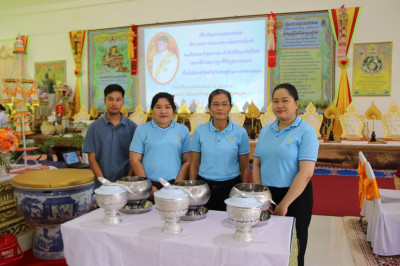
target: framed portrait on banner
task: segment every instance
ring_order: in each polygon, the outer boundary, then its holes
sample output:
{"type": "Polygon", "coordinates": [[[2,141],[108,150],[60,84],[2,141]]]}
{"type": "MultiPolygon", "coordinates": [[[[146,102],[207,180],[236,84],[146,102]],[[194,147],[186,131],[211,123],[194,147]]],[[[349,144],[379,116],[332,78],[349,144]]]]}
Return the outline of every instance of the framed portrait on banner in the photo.
{"type": "Polygon", "coordinates": [[[128,56],[128,35],[129,27],[94,30],[88,31],[88,54],[89,58],[88,62],[89,74],[89,108],[95,106],[98,111],[105,111],[104,98],[104,90],[107,85],[112,84],[119,84],[125,89],[124,106],[127,110],[133,110],[136,105],[137,99],[137,88],[136,75],[131,75],[131,60],[128,56]]]}
{"type": "Polygon", "coordinates": [[[35,62],[35,67],[34,65],[35,73],[35,78],[39,86],[43,89],[43,80],[49,79],[53,85],[55,85],[61,83],[65,83],[66,79],[66,62],[65,60],[61,60],[59,61],[37,62],[35,62]]]}
{"type": "Polygon", "coordinates": [[[379,42],[377,43],[358,43],[354,44],[353,61],[353,96],[391,96],[391,79],[392,57],[392,42],[379,42]]]}

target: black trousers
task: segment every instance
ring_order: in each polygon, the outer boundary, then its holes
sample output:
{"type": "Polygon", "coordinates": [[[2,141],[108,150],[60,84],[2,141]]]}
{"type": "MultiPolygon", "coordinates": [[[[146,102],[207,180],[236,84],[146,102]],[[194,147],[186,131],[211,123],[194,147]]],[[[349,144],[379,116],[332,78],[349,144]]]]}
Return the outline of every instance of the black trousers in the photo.
{"type": "Polygon", "coordinates": [[[239,183],[241,183],[241,179],[240,176],[234,178],[226,181],[214,181],[206,179],[198,175],[197,179],[206,181],[210,188],[211,195],[209,200],[205,206],[207,209],[211,210],[226,211],[226,205],[223,201],[228,198],[231,190],[233,186],[239,183]]]}
{"type": "MultiPolygon", "coordinates": [[[[313,202],[313,197],[312,184],[311,180],[310,180],[303,192],[297,199],[292,202],[288,209],[286,216],[296,217],[296,224],[297,238],[299,242],[298,264],[299,266],[304,265],[304,258],[307,246],[308,236],[308,228],[311,221],[313,202]]],[[[278,204],[280,203],[286,194],[288,192],[289,188],[268,187],[271,192],[273,200],[278,204]]]]}

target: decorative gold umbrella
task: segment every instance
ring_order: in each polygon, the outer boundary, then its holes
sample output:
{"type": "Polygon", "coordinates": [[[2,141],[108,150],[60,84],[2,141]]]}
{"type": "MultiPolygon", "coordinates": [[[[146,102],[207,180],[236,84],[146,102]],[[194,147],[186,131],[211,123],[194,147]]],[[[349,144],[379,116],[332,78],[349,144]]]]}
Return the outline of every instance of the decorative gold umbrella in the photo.
{"type": "MultiPolygon", "coordinates": [[[[325,109],[324,115],[328,120],[329,118],[331,122],[329,123],[332,123],[333,119],[336,119],[340,117],[340,111],[333,102],[325,109]]],[[[334,137],[333,130],[332,126],[331,126],[329,134],[329,139],[330,141],[334,141],[334,137]]]]}
{"type": "Polygon", "coordinates": [[[256,119],[260,116],[260,112],[259,110],[253,102],[249,105],[249,106],[246,113],[245,112],[246,117],[251,118],[252,124],[250,138],[254,139],[255,138],[254,125],[254,121],[255,117],[256,119]]]}
{"type": "Polygon", "coordinates": [[[381,112],[374,104],[372,100],[372,103],[370,107],[368,109],[365,114],[365,117],[370,120],[373,120],[373,130],[371,136],[371,141],[376,141],[376,135],[374,129],[374,121],[376,120],[380,120],[382,116],[381,112]]]}

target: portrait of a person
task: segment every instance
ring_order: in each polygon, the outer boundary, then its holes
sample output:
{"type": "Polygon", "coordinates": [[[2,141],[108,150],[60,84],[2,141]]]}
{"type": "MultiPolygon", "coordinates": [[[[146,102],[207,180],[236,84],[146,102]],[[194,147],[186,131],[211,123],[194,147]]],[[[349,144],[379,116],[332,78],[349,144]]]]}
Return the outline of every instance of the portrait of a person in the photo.
{"type": "Polygon", "coordinates": [[[169,37],[165,35],[162,35],[157,38],[156,42],[157,52],[153,57],[152,70],[151,74],[154,80],[159,83],[167,83],[174,77],[178,64],[178,60],[177,56],[174,52],[170,50],[170,41],[169,37]]]}

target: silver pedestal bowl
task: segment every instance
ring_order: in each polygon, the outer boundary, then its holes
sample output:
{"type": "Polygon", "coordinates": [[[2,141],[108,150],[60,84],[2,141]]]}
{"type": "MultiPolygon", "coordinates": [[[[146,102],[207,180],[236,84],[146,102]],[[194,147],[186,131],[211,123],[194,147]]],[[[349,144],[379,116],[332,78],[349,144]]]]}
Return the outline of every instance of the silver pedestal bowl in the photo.
{"type": "Polygon", "coordinates": [[[109,225],[114,225],[119,224],[122,220],[119,213],[119,209],[121,209],[127,203],[128,193],[125,189],[119,186],[110,186],[104,185],[99,188],[95,190],[95,197],[97,205],[103,209],[104,209],[104,214],[103,223],[109,225]]]}
{"type": "Polygon", "coordinates": [[[189,204],[189,197],[188,193],[178,188],[163,188],[154,193],[154,198],[157,211],[165,222],[162,231],[167,234],[179,234],[182,230],[180,223],[180,217],[186,214],[188,210],[189,204]]]}
{"type": "Polygon", "coordinates": [[[174,183],[174,185],[184,187],[192,193],[193,197],[190,197],[189,204],[189,208],[186,214],[180,218],[182,220],[191,221],[195,220],[199,220],[205,218],[208,211],[204,206],[208,201],[211,195],[209,185],[203,180],[183,180],[174,183]]]}
{"type": "Polygon", "coordinates": [[[127,203],[120,211],[124,213],[137,214],[147,212],[151,210],[152,204],[151,202],[147,200],[150,195],[152,187],[151,181],[146,177],[130,176],[126,176],[120,178],[116,180],[116,182],[127,186],[130,188],[133,193],[128,193],[128,199],[127,203]]]}
{"type": "Polygon", "coordinates": [[[258,184],[248,183],[239,183],[234,186],[231,190],[229,196],[232,197],[238,194],[238,190],[243,194],[246,196],[254,197],[255,198],[263,204],[261,209],[262,211],[259,223],[255,226],[260,226],[264,225],[268,223],[270,218],[270,215],[267,210],[271,206],[271,202],[272,196],[270,191],[267,186],[262,185],[258,184]]]}
{"type": "Polygon", "coordinates": [[[236,230],[234,234],[234,239],[241,241],[253,241],[252,227],[258,223],[260,218],[261,210],[262,203],[254,198],[245,198],[237,195],[231,198],[225,200],[227,207],[227,213],[229,218],[236,226],[236,230]]]}

